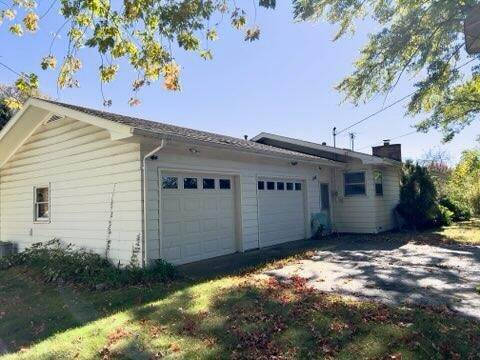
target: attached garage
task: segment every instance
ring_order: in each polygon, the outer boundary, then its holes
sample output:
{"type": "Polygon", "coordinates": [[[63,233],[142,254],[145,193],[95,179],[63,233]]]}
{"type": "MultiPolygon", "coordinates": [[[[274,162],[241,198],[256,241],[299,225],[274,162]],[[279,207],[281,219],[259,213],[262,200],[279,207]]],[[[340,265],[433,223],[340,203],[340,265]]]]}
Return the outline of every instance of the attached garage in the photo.
{"type": "Polygon", "coordinates": [[[177,265],[192,262],[236,252],[238,247],[236,242],[235,229],[236,210],[235,201],[234,181],[233,177],[204,174],[162,173],[160,174],[161,184],[161,192],[162,248],[165,260],[177,265]]]}
{"type": "Polygon", "coordinates": [[[300,181],[294,181],[286,179],[272,179],[262,178],[258,180],[258,203],[259,225],[259,241],[260,247],[271,246],[291,241],[305,239],[306,237],[306,221],[305,188],[304,183],[300,181]]]}

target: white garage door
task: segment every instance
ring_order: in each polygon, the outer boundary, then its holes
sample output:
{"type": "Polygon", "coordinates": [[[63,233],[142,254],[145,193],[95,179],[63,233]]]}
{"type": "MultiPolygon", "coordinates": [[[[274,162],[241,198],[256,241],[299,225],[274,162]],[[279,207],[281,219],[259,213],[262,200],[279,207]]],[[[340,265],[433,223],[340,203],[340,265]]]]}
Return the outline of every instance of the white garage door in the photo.
{"type": "Polygon", "coordinates": [[[161,198],[161,205],[162,230],[161,228],[163,258],[175,265],[183,264],[237,252],[235,237],[235,201],[234,182],[232,177],[224,176],[181,174],[170,174],[162,173],[161,180],[162,193],[161,198]]]}
{"type": "Polygon", "coordinates": [[[304,186],[303,182],[287,180],[267,179],[259,179],[258,184],[259,218],[259,229],[260,247],[275,245],[290,241],[300,240],[305,238],[305,219],[304,196],[304,186]]]}

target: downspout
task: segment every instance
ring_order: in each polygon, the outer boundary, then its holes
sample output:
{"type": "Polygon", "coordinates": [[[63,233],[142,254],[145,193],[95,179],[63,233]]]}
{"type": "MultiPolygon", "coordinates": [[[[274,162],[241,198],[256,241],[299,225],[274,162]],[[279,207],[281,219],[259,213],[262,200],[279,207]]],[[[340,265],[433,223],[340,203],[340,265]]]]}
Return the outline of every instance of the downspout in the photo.
{"type": "Polygon", "coordinates": [[[143,158],[142,164],[143,180],[143,257],[142,262],[144,268],[147,264],[147,181],[146,160],[153,156],[160,151],[165,147],[166,143],[165,139],[162,139],[160,146],[159,146],[147,154],[143,158]]]}

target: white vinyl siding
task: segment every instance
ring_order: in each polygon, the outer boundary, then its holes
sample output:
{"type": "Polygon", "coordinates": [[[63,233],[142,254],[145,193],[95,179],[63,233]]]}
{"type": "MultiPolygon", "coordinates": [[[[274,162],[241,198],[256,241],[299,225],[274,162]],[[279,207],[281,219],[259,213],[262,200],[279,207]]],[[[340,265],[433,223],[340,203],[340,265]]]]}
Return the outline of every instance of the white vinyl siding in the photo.
{"type": "Polygon", "coordinates": [[[115,261],[126,263],[130,260],[133,245],[142,232],[142,214],[140,145],[111,140],[109,132],[82,122],[66,118],[41,126],[0,170],[0,240],[16,242],[21,250],[35,242],[44,242],[55,238],[101,253],[105,252],[111,213],[113,215],[111,225],[111,244],[110,257],[115,261]],[[36,224],[32,218],[33,188],[45,184],[50,184],[51,191],[50,208],[50,222],[46,224],[36,224]],[[111,211],[112,193],[114,197],[111,211]]]}
{"type": "Polygon", "coordinates": [[[377,228],[381,231],[386,231],[392,229],[397,225],[395,221],[394,210],[399,202],[400,198],[400,169],[392,168],[382,170],[383,190],[383,196],[377,196],[376,202],[377,210],[377,228]]]}
{"type": "MultiPolygon", "coordinates": [[[[158,160],[147,160],[147,197],[148,201],[147,220],[147,253],[150,259],[158,258],[160,253],[159,247],[162,230],[161,225],[161,210],[158,206],[160,193],[159,188],[159,183],[158,169],[167,173],[187,171],[192,173],[227,174],[234,178],[237,200],[238,213],[236,217],[238,250],[243,251],[259,248],[259,237],[257,185],[257,179],[262,177],[285,182],[289,181],[302,183],[302,190],[306,195],[306,212],[305,217],[309,223],[311,214],[320,212],[319,189],[319,182],[330,182],[331,170],[326,167],[319,170],[318,166],[300,164],[293,166],[287,160],[265,158],[253,155],[242,154],[235,151],[221,151],[205,148],[199,148],[199,155],[192,155],[188,150],[188,145],[177,145],[169,143],[166,148],[158,153],[158,160]]],[[[156,146],[152,145],[141,150],[145,155],[156,146]]],[[[310,227],[307,226],[307,237],[310,237],[310,227]]],[[[292,238],[292,242],[298,239],[292,238]]]]}
{"type": "Polygon", "coordinates": [[[373,166],[366,166],[360,165],[349,165],[349,170],[337,170],[334,177],[336,184],[336,195],[332,205],[335,217],[334,226],[334,230],[343,233],[377,233],[393,229],[396,226],[393,215],[393,210],[398,203],[399,199],[399,168],[387,167],[377,168],[373,166]],[[343,177],[345,172],[365,172],[366,195],[343,196],[343,177]],[[382,171],[384,196],[376,196],[374,171],[382,171]]]}

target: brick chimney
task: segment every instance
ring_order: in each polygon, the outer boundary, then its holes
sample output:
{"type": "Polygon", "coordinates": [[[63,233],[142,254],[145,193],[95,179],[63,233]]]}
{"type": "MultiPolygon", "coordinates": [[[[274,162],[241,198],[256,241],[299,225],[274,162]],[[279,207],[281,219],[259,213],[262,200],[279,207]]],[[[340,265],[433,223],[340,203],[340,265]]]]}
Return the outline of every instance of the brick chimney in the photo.
{"type": "Polygon", "coordinates": [[[379,157],[391,159],[397,161],[402,161],[402,156],[401,145],[399,144],[390,144],[390,140],[384,140],[384,145],[375,147],[372,148],[372,154],[379,157]]]}

